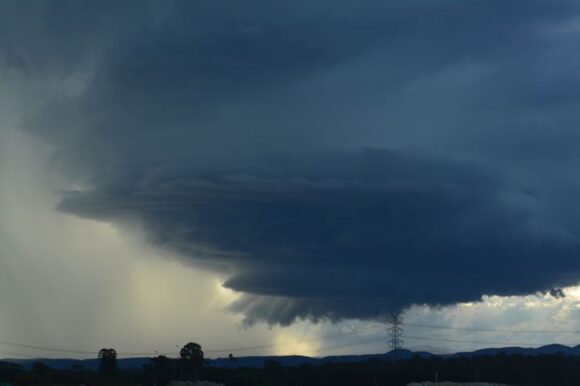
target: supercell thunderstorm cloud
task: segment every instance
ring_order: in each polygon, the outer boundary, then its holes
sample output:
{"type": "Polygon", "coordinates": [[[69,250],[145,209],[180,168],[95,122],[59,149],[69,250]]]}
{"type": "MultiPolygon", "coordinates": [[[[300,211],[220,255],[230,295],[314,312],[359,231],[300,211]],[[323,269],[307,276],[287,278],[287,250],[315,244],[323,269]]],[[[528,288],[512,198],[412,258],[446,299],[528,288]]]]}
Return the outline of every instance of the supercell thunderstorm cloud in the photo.
{"type": "Polygon", "coordinates": [[[415,304],[444,305],[479,300],[483,294],[522,295],[576,284],[580,278],[579,209],[580,88],[578,42],[580,35],[580,5],[571,1],[402,1],[259,1],[140,2],[45,2],[33,11],[17,3],[0,5],[19,17],[3,20],[0,29],[0,63],[9,82],[29,88],[34,95],[22,121],[27,131],[53,147],[52,165],[77,186],[62,190],[58,211],[105,222],[121,228],[136,224],[144,230],[147,241],[224,276],[224,286],[242,294],[230,307],[247,321],[289,324],[296,320],[374,319],[415,304]]]}

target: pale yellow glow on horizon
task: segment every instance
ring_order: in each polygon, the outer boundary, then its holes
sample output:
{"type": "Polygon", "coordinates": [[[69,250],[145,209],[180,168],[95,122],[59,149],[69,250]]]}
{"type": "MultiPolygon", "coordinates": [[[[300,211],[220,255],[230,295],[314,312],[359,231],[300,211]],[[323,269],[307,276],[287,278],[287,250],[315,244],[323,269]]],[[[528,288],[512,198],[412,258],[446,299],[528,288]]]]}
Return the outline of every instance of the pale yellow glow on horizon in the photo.
{"type": "Polygon", "coordinates": [[[316,338],[308,335],[303,334],[300,337],[295,331],[283,330],[275,337],[274,344],[276,345],[274,349],[274,355],[301,355],[313,357],[317,356],[320,349],[320,341],[316,340],[316,338]]]}
{"type": "MultiPolygon", "coordinates": [[[[153,355],[156,351],[173,353],[187,341],[197,341],[207,350],[224,347],[272,344],[275,333],[262,325],[247,331],[239,328],[242,316],[226,311],[227,306],[238,295],[220,285],[223,278],[212,272],[195,268],[187,259],[147,243],[138,223],[126,224],[121,228],[106,222],[83,218],[54,210],[61,198],[59,192],[72,186],[65,178],[60,178],[46,168],[52,149],[18,132],[1,130],[0,136],[0,175],[10,184],[0,184],[0,257],[0,305],[4,311],[0,317],[0,334],[21,343],[95,352],[101,347],[113,347],[120,352],[135,352],[153,355]]],[[[22,348],[13,350],[24,355],[41,355],[91,357],[87,355],[40,353],[36,350],[22,348]]]]}

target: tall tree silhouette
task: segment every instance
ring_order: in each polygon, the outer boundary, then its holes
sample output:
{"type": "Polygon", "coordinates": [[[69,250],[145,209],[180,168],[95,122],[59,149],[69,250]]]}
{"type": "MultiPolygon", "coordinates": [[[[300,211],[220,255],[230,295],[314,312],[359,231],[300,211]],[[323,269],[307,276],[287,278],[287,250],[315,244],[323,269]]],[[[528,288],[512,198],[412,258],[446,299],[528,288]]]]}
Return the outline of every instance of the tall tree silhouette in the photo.
{"type": "Polygon", "coordinates": [[[190,342],[184,345],[180,351],[181,362],[182,376],[188,378],[197,373],[200,368],[205,364],[204,353],[201,346],[198,343],[190,342]]]}
{"type": "Polygon", "coordinates": [[[154,384],[159,385],[167,385],[176,374],[177,367],[172,364],[172,360],[163,355],[160,355],[156,357],[151,359],[154,384]]]}
{"type": "Polygon", "coordinates": [[[117,367],[117,354],[115,349],[109,348],[102,348],[99,352],[98,356],[99,360],[99,372],[102,374],[110,374],[114,372],[117,367]]]}

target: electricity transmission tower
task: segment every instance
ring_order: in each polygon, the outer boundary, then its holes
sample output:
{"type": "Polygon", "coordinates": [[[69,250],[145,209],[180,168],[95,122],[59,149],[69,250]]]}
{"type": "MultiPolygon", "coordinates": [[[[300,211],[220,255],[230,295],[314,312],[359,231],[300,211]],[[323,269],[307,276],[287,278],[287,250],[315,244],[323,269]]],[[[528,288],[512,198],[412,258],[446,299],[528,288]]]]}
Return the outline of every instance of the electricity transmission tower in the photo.
{"type": "Polygon", "coordinates": [[[402,324],[403,326],[403,319],[400,312],[393,312],[387,317],[388,331],[389,339],[388,344],[391,350],[396,352],[401,349],[404,343],[401,338],[403,333],[402,324]]]}

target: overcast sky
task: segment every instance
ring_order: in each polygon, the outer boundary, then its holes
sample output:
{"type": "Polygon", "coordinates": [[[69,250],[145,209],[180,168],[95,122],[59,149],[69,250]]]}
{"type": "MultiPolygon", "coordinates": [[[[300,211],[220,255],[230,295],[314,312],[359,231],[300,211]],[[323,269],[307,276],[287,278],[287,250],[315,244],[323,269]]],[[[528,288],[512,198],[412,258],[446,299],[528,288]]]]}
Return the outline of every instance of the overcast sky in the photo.
{"type": "Polygon", "coordinates": [[[226,353],[291,353],[315,355],[386,351],[383,317],[393,311],[405,311],[407,346],[443,352],[502,345],[577,344],[580,301],[580,206],[576,205],[580,192],[580,50],[580,5],[575,1],[468,1],[207,1],[3,1],[0,5],[0,355],[89,356],[105,345],[124,353],[173,352],[188,340],[198,341],[213,357],[226,353]],[[77,352],[54,352],[42,348],[60,348],[77,352]]]}

